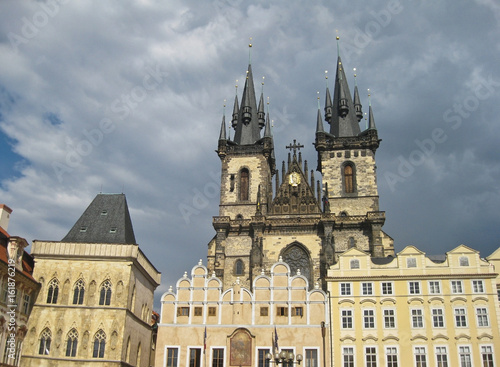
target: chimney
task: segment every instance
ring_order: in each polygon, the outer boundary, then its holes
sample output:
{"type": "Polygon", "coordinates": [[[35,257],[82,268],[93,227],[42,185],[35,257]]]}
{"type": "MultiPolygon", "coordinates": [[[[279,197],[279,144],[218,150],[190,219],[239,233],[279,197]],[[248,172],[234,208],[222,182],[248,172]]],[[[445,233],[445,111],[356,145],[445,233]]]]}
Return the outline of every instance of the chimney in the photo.
{"type": "Polygon", "coordinates": [[[12,214],[12,209],[10,209],[7,205],[3,204],[0,204],[0,227],[2,227],[6,232],[8,229],[8,228],[10,217],[11,212],[12,214]]]}

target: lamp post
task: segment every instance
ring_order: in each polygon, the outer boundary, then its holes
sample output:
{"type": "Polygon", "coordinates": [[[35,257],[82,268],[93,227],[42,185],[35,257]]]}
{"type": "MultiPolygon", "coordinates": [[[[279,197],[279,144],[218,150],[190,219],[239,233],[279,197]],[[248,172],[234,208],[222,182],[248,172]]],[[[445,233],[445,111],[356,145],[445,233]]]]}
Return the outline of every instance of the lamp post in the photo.
{"type": "Polygon", "coordinates": [[[273,356],[271,353],[267,353],[265,357],[270,363],[274,363],[276,364],[281,363],[294,364],[298,364],[300,365],[304,357],[300,354],[294,355],[294,353],[290,351],[286,351],[282,350],[281,352],[276,352],[273,356]]]}

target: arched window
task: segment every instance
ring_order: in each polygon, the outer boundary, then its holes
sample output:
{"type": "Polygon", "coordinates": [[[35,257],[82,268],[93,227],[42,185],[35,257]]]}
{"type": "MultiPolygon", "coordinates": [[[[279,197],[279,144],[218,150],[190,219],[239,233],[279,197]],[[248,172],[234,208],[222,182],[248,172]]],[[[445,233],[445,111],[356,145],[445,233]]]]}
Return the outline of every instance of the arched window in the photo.
{"type": "Polygon", "coordinates": [[[51,331],[47,328],[45,328],[42,332],[40,336],[39,353],[41,355],[49,355],[50,351],[51,343],[51,331]]]}
{"type": "Polygon", "coordinates": [[[93,358],[104,358],[106,339],[106,335],[103,330],[98,330],[94,337],[93,356],[93,358]]]}
{"type": "Polygon", "coordinates": [[[286,248],[282,254],[282,260],[288,264],[290,268],[291,274],[296,274],[299,269],[301,274],[307,278],[309,284],[310,290],[314,286],[313,277],[311,261],[310,256],[305,247],[299,243],[295,242],[290,245],[286,248]]]}
{"type": "Polygon", "coordinates": [[[85,284],[83,280],[79,279],[75,284],[74,288],[73,303],[79,305],[83,304],[84,295],[85,291],[85,284]]]}
{"type": "Polygon", "coordinates": [[[77,348],[78,342],[78,334],[76,330],[72,329],[68,332],[67,336],[66,355],[68,357],[75,357],[76,355],[77,348]]]}
{"type": "Polygon", "coordinates": [[[129,336],[127,341],[126,348],[126,362],[130,363],[130,336],[129,336]]]}
{"type": "Polygon", "coordinates": [[[59,288],[59,282],[54,278],[49,282],[48,287],[47,299],[47,303],[51,304],[55,304],[57,303],[59,288]]]}
{"type": "Polygon", "coordinates": [[[242,260],[237,260],[235,264],[235,275],[243,275],[244,273],[244,265],[242,260]]]}
{"type": "Polygon", "coordinates": [[[112,290],[111,281],[107,280],[102,283],[100,290],[100,294],[99,305],[110,305],[111,296],[112,290]]]}
{"type": "Polygon", "coordinates": [[[355,242],[354,237],[349,237],[348,242],[348,248],[352,248],[355,247],[355,242]]]}
{"type": "Polygon", "coordinates": [[[355,192],[354,181],[354,170],[353,165],[349,164],[348,164],[343,167],[344,184],[344,192],[347,193],[353,193],[355,192]]]}
{"type": "Polygon", "coordinates": [[[243,201],[249,200],[249,173],[248,169],[244,168],[240,171],[240,200],[243,201]]]}
{"type": "Polygon", "coordinates": [[[141,358],[141,343],[139,343],[138,347],[137,356],[136,365],[139,366],[140,366],[141,358]]]}

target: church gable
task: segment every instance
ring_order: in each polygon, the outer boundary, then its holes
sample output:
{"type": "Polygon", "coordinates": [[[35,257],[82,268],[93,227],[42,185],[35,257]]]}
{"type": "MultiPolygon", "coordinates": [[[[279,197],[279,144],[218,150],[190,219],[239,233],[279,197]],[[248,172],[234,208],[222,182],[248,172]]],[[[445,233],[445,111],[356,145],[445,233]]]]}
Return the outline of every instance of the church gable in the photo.
{"type": "Polygon", "coordinates": [[[276,189],[276,195],[271,205],[270,214],[317,214],[321,213],[319,202],[314,193],[314,176],[311,177],[311,182],[309,183],[307,176],[303,171],[307,172],[307,161],[304,162],[304,171],[302,170],[301,163],[301,157],[299,152],[299,161],[294,150],[301,145],[296,145],[294,140],[294,145],[288,146],[294,149],[293,159],[290,163],[290,157],[287,171],[284,174],[285,168],[284,161],[283,164],[282,184],[276,189]]]}

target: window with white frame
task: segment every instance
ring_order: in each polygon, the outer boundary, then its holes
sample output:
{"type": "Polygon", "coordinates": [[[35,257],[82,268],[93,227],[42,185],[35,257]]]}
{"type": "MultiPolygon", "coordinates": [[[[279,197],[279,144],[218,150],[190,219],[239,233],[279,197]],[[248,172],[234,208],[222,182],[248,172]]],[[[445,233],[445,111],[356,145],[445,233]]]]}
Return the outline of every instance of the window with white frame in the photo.
{"type": "Polygon", "coordinates": [[[167,356],[166,367],[178,367],[178,348],[167,348],[167,356]]]}
{"type": "Polygon", "coordinates": [[[441,292],[440,281],[429,281],[428,286],[429,284],[429,293],[432,294],[440,294],[441,292]]]}
{"type": "Polygon", "coordinates": [[[432,310],[432,315],[433,327],[436,328],[443,328],[444,326],[444,310],[441,308],[435,308],[433,309],[432,310]]]}
{"type": "Polygon", "coordinates": [[[345,296],[349,296],[352,294],[351,287],[351,283],[340,283],[340,295],[345,296]]]}
{"type": "Polygon", "coordinates": [[[467,323],[466,312],[465,308],[455,308],[454,310],[455,322],[455,326],[458,327],[467,327],[467,323]]]}
{"type": "Polygon", "coordinates": [[[224,367],[224,349],[222,348],[213,348],[212,351],[212,367],[224,367]]]}
{"type": "Polygon", "coordinates": [[[318,367],[318,350],[316,349],[306,349],[305,352],[305,367],[318,367]]]}
{"type": "Polygon", "coordinates": [[[412,294],[419,294],[421,293],[420,282],[418,281],[410,281],[409,284],[409,293],[412,294]]]}
{"type": "Polygon", "coordinates": [[[394,328],[396,327],[395,318],[395,310],[393,309],[384,309],[383,311],[384,323],[384,327],[387,328],[394,328]]]}
{"type": "Polygon", "coordinates": [[[386,355],[387,367],[398,367],[398,357],[397,348],[395,347],[386,347],[386,355]]]}
{"type": "Polygon", "coordinates": [[[369,329],[375,328],[375,313],[373,309],[367,309],[363,310],[363,322],[364,328],[369,329]]]}
{"type": "Polygon", "coordinates": [[[373,283],[369,282],[363,282],[362,285],[362,295],[373,295],[373,283]]]}
{"type": "Polygon", "coordinates": [[[488,311],[486,307],[478,307],[477,309],[476,307],[477,323],[478,327],[485,327],[489,326],[488,313],[488,311]]]}
{"type": "Polygon", "coordinates": [[[342,351],[343,363],[343,367],[355,367],[355,361],[354,348],[352,347],[343,347],[342,351]]]}
{"type": "Polygon", "coordinates": [[[377,367],[377,358],[376,347],[365,347],[365,357],[366,367],[377,367]]]}
{"type": "Polygon", "coordinates": [[[483,280],[473,280],[472,283],[473,292],[476,293],[484,293],[484,285],[483,280]]]}
{"type": "Polygon", "coordinates": [[[493,356],[493,348],[490,346],[481,346],[481,354],[482,366],[485,367],[494,367],[493,356]]]}
{"type": "Polygon", "coordinates": [[[414,350],[415,363],[415,367],[427,367],[427,362],[426,351],[425,347],[415,347],[414,350]]]}
{"type": "Polygon", "coordinates": [[[392,282],[382,282],[381,284],[382,290],[382,294],[385,295],[393,295],[393,286],[392,282]]]}
{"type": "Polygon", "coordinates": [[[270,367],[270,360],[266,359],[266,354],[271,352],[271,350],[269,349],[258,349],[258,367],[270,367]]]}
{"type": "Polygon", "coordinates": [[[342,328],[345,329],[351,329],[353,326],[353,311],[348,309],[345,309],[341,311],[341,315],[342,321],[341,319],[342,328]]]}
{"type": "Polygon", "coordinates": [[[422,309],[412,309],[411,311],[412,323],[412,327],[415,328],[424,328],[423,313],[422,309]]]}
{"type": "Polygon", "coordinates": [[[461,280],[452,280],[451,283],[451,292],[454,294],[459,294],[463,293],[463,284],[461,280]]]}
{"type": "Polygon", "coordinates": [[[435,349],[437,365],[437,367],[448,367],[448,360],[447,355],[448,357],[447,348],[444,346],[437,346],[435,349]]]}
{"type": "Polygon", "coordinates": [[[472,367],[472,364],[471,351],[469,346],[459,346],[459,351],[460,367],[472,367]]]}

